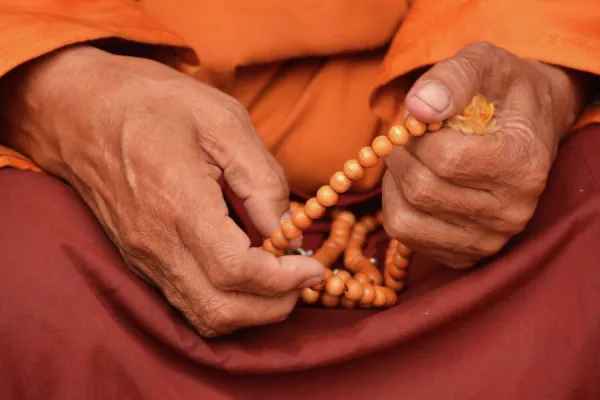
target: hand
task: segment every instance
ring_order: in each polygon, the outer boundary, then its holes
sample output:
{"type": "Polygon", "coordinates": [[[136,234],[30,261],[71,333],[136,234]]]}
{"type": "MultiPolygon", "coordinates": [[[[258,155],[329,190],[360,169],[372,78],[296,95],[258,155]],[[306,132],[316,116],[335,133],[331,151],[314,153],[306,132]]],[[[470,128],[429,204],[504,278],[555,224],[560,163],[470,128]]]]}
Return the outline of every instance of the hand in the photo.
{"type": "Polygon", "coordinates": [[[512,236],[522,231],[532,216],[545,185],[561,136],[569,130],[582,108],[584,97],[577,75],[540,62],[524,60],[490,44],[480,43],[466,46],[455,56],[434,66],[417,80],[406,99],[407,111],[418,119],[430,123],[440,122],[461,112],[479,92],[496,106],[496,123],[499,129],[484,136],[466,135],[446,128],[414,139],[406,149],[396,149],[387,161],[388,169],[383,181],[384,225],[389,234],[415,250],[452,267],[461,268],[472,266],[479,260],[498,252],[512,236]]]}
{"type": "Polygon", "coordinates": [[[254,224],[266,238],[279,226],[280,219],[289,206],[287,184],[283,173],[254,130],[244,109],[230,97],[163,65],[148,60],[117,56],[89,47],[75,47],[57,53],[35,63],[23,73],[13,91],[21,106],[12,121],[26,127],[24,135],[12,135],[12,144],[31,156],[43,168],[69,181],[83,197],[119,249],[129,266],[160,288],[170,303],[181,311],[203,336],[215,336],[248,326],[271,323],[284,319],[295,306],[299,289],[320,282],[324,276],[323,266],[313,259],[299,256],[276,257],[258,248],[250,248],[249,239],[230,217],[217,180],[222,176],[241,199],[254,224]]]}

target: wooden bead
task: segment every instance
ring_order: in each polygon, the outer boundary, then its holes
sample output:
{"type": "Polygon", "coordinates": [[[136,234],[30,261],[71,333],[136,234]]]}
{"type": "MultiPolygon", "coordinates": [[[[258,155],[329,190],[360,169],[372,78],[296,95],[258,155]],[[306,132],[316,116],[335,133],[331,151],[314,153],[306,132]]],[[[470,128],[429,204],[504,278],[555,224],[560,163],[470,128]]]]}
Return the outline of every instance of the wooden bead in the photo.
{"type": "Polygon", "coordinates": [[[330,308],[334,308],[338,306],[341,299],[337,296],[332,296],[326,293],[322,293],[321,296],[321,302],[325,307],[330,308]]]}
{"type": "Polygon", "coordinates": [[[332,175],[330,181],[330,185],[333,190],[339,194],[347,192],[350,189],[352,182],[345,174],[343,171],[338,171],[332,175]]]}
{"type": "Polygon", "coordinates": [[[351,274],[347,271],[346,270],[342,270],[335,274],[336,275],[344,280],[344,282],[346,282],[352,279],[352,278],[351,274]]]}
{"type": "Polygon", "coordinates": [[[331,207],[337,203],[339,197],[337,193],[328,185],[324,185],[319,188],[317,192],[316,197],[320,205],[324,207],[331,207]]]}
{"type": "Polygon", "coordinates": [[[441,123],[431,123],[427,125],[427,130],[433,132],[437,131],[441,129],[443,124],[441,123]]]}
{"type": "Polygon", "coordinates": [[[313,221],[312,220],[312,219],[307,216],[303,208],[302,208],[295,210],[292,215],[292,223],[293,223],[295,227],[302,231],[308,229],[311,225],[313,221]]]}
{"type": "Polygon", "coordinates": [[[386,274],[385,281],[385,286],[390,289],[396,292],[401,290],[404,288],[404,284],[402,281],[398,281],[394,279],[390,276],[386,274]]]}
{"type": "Polygon", "coordinates": [[[271,236],[271,241],[273,245],[277,248],[281,249],[285,249],[287,248],[289,244],[289,240],[284,237],[283,233],[281,228],[278,228],[271,236]]]}
{"type": "Polygon", "coordinates": [[[364,284],[363,287],[363,294],[360,300],[360,304],[372,304],[375,298],[375,291],[374,287],[370,284],[364,284]]]}
{"type": "Polygon", "coordinates": [[[332,275],[332,276],[328,278],[325,285],[325,289],[326,293],[332,296],[339,296],[343,293],[345,288],[345,284],[344,280],[340,277],[336,275],[332,275]]]}
{"type": "Polygon", "coordinates": [[[390,265],[386,267],[390,277],[396,280],[400,280],[405,278],[407,274],[408,273],[404,270],[393,264],[390,265]]]}
{"type": "Polygon", "coordinates": [[[317,199],[313,197],[308,200],[305,205],[304,210],[305,213],[310,219],[315,220],[321,218],[325,215],[326,208],[321,205],[317,199]]]}
{"type": "Polygon", "coordinates": [[[393,256],[392,259],[393,264],[399,268],[403,269],[407,269],[409,265],[409,260],[402,256],[396,251],[393,256]]]}
{"type": "Polygon", "coordinates": [[[396,146],[404,146],[408,143],[410,139],[410,135],[408,131],[404,126],[400,125],[395,125],[390,129],[388,133],[388,137],[392,143],[396,146]]]}
{"type": "Polygon", "coordinates": [[[354,279],[364,285],[369,284],[370,284],[370,280],[367,274],[360,272],[359,272],[354,275],[354,279]]]}
{"type": "Polygon", "coordinates": [[[361,299],[363,294],[363,285],[355,279],[350,279],[345,282],[345,286],[344,297],[345,297],[351,300],[357,301],[361,299]]]}
{"type": "Polygon", "coordinates": [[[388,137],[384,136],[378,136],[372,142],[371,146],[375,154],[380,157],[386,157],[392,153],[394,147],[392,143],[388,137]]]}
{"type": "Polygon", "coordinates": [[[346,161],[343,169],[344,173],[350,180],[355,181],[361,179],[364,175],[364,169],[361,165],[358,160],[354,159],[346,161]]]}
{"type": "Polygon", "coordinates": [[[308,304],[316,304],[319,298],[319,292],[315,291],[310,288],[303,288],[301,292],[301,297],[304,302],[308,304]]]}
{"type": "Polygon", "coordinates": [[[418,120],[413,116],[408,116],[405,123],[406,129],[409,131],[412,136],[417,136],[415,137],[421,136],[426,132],[427,128],[426,124],[418,120]]]}
{"type": "Polygon", "coordinates": [[[290,203],[290,212],[293,213],[297,210],[302,208],[302,206],[299,202],[293,201],[291,202],[290,203]]]}
{"type": "Polygon", "coordinates": [[[411,253],[412,255],[412,250],[403,244],[399,242],[397,242],[396,247],[396,251],[402,256],[406,258],[410,257],[411,253]]]}
{"type": "Polygon", "coordinates": [[[379,160],[377,155],[370,146],[365,146],[360,149],[358,155],[357,159],[361,166],[365,168],[369,168],[375,166],[379,160]]]}
{"type": "Polygon", "coordinates": [[[374,287],[375,293],[375,297],[373,301],[373,305],[378,308],[384,307],[387,303],[388,299],[388,294],[385,287],[378,285],[374,287]]]}
{"type": "Polygon", "coordinates": [[[377,222],[375,218],[371,216],[366,216],[362,218],[361,219],[362,224],[364,224],[368,232],[370,232],[374,231],[377,226],[377,222]]]}
{"type": "Polygon", "coordinates": [[[357,305],[357,301],[349,299],[345,297],[342,297],[339,301],[341,307],[348,309],[352,309],[356,307],[357,305]]]}
{"type": "Polygon", "coordinates": [[[395,305],[397,301],[397,296],[396,291],[393,290],[389,288],[385,288],[386,296],[386,302],[385,306],[387,307],[391,307],[395,305]]]}
{"type": "Polygon", "coordinates": [[[302,232],[299,228],[295,226],[292,220],[286,220],[282,223],[281,228],[283,235],[287,240],[292,240],[300,238],[302,236],[302,232]]]}
{"type": "Polygon", "coordinates": [[[376,269],[378,268],[373,267],[373,268],[367,271],[360,271],[363,272],[368,276],[370,280],[373,285],[381,285],[383,282],[383,277],[381,273],[376,269]]]}
{"type": "Polygon", "coordinates": [[[336,220],[347,222],[351,226],[355,224],[356,222],[356,217],[350,212],[346,211],[342,211],[336,216],[336,220]]]}
{"type": "Polygon", "coordinates": [[[284,251],[274,246],[271,240],[272,239],[267,239],[263,242],[262,249],[278,257],[280,257],[284,255],[284,251]]]}
{"type": "Polygon", "coordinates": [[[364,235],[368,233],[369,230],[365,223],[362,221],[360,221],[354,225],[352,232],[353,234],[356,233],[364,235]]]}

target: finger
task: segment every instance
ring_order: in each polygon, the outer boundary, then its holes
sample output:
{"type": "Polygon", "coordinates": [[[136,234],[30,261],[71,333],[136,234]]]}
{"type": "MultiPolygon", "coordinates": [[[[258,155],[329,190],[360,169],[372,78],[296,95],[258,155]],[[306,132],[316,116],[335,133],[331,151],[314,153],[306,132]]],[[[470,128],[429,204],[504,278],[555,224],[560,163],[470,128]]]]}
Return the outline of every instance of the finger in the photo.
{"type": "Polygon", "coordinates": [[[497,94],[496,91],[509,85],[512,72],[509,67],[513,56],[503,50],[488,43],[476,43],[464,47],[453,57],[437,64],[419,78],[408,93],[406,99],[406,106],[410,114],[423,121],[429,123],[440,122],[461,112],[471,101],[474,95],[485,91],[484,95],[492,97],[497,94]]]}
{"type": "Polygon", "coordinates": [[[280,297],[263,297],[240,292],[228,292],[220,290],[212,285],[203,270],[197,267],[196,261],[190,252],[179,259],[183,267],[178,270],[192,271],[192,273],[174,277],[170,285],[163,285],[163,292],[171,304],[181,311],[204,337],[213,337],[229,333],[241,328],[278,322],[286,318],[295,306],[298,296],[298,291],[289,293],[280,297]]]}
{"type": "Polygon", "coordinates": [[[429,168],[407,151],[398,148],[386,161],[390,173],[393,177],[397,187],[410,205],[416,209],[452,224],[465,227],[478,227],[489,230],[514,234],[515,226],[504,219],[505,214],[500,212],[504,207],[495,196],[488,192],[455,185],[437,177],[429,168]]]}
{"type": "Polygon", "coordinates": [[[426,135],[410,142],[406,149],[438,177],[453,184],[474,189],[493,190],[507,179],[504,165],[496,165],[495,160],[511,160],[514,156],[507,154],[518,149],[510,149],[504,138],[499,135],[465,135],[450,129],[442,129],[434,134],[426,135]],[[494,162],[494,168],[490,167],[494,162]]]}
{"type": "Polygon", "coordinates": [[[247,236],[229,216],[219,185],[210,179],[204,179],[196,184],[198,192],[192,197],[199,203],[196,209],[190,208],[185,216],[178,224],[180,236],[183,242],[189,249],[205,272],[209,280],[217,287],[224,290],[231,290],[268,296],[280,296],[289,292],[318,283],[324,278],[324,267],[318,262],[308,257],[290,256],[278,258],[260,249],[250,247],[250,242],[247,236]]]}
{"type": "MultiPolygon", "coordinates": [[[[289,210],[289,189],[283,171],[256,132],[253,127],[246,111],[241,105],[232,102],[233,106],[229,109],[220,110],[221,114],[225,112],[227,117],[221,117],[222,121],[217,127],[213,127],[211,131],[203,133],[202,138],[203,146],[221,169],[226,182],[237,197],[242,200],[249,217],[259,232],[265,237],[269,236],[279,227],[283,214],[289,210]]],[[[299,245],[298,240],[291,247],[299,245]]]]}
{"type": "Polygon", "coordinates": [[[217,309],[212,311],[211,317],[208,322],[210,329],[219,335],[227,334],[239,329],[254,326],[258,326],[280,322],[287,318],[296,305],[298,297],[298,292],[290,293],[281,297],[269,298],[271,297],[262,297],[250,294],[238,292],[225,292],[222,305],[217,309]]]}
{"type": "Polygon", "coordinates": [[[384,217],[384,228],[388,234],[418,252],[428,254],[433,249],[452,255],[471,255],[480,257],[492,255],[501,248],[506,241],[505,237],[491,234],[474,228],[470,228],[454,225],[418,210],[411,206],[402,193],[389,171],[384,175],[382,196],[384,217]]]}

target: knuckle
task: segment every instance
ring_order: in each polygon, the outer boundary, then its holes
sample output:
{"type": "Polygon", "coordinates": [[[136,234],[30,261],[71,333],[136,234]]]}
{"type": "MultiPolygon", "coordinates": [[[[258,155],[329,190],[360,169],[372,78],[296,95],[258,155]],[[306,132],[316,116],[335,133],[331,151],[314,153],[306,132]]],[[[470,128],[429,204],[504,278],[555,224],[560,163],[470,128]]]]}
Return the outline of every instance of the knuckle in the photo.
{"type": "Polygon", "coordinates": [[[459,162],[463,159],[466,152],[466,144],[462,141],[446,141],[438,146],[435,150],[436,158],[435,156],[436,162],[432,164],[432,169],[437,176],[444,179],[451,179],[456,178],[459,174],[459,162]]]}
{"type": "Polygon", "coordinates": [[[409,203],[415,206],[425,206],[430,203],[435,191],[433,178],[424,166],[420,165],[414,165],[407,168],[404,174],[403,184],[404,190],[404,196],[409,203]]]}
{"type": "Polygon", "coordinates": [[[506,243],[508,239],[506,237],[493,235],[495,236],[488,236],[484,238],[477,243],[475,253],[481,256],[486,257],[492,256],[502,249],[506,243]]]}
{"type": "Polygon", "coordinates": [[[409,220],[406,213],[399,210],[395,210],[386,212],[386,217],[384,220],[384,229],[389,236],[393,238],[398,240],[403,241],[410,237],[410,233],[413,229],[412,228],[412,224],[409,220]]]}
{"type": "Polygon", "coordinates": [[[221,290],[230,290],[242,286],[246,280],[243,274],[243,269],[236,268],[237,263],[231,259],[224,259],[208,268],[208,274],[212,283],[221,290]]]}
{"type": "Polygon", "coordinates": [[[515,206],[505,209],[502,213],[502,226],[498,231],[512,235],[518,234],[524,230],[527,224],[533,215],[535,206],[526,206],[514,207],[515,206]]]}

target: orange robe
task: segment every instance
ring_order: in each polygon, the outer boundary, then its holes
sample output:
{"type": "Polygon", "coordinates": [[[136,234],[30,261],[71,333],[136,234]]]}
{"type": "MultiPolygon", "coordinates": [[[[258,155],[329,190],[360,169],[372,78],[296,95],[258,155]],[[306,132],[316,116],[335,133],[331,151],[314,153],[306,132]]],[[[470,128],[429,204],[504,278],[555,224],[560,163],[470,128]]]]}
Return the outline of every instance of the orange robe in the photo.
{"type": "MultiPolygon", "coordinates": [[[[22,0],[0,0],[0,75],[35,57],[70,44],[115,36],[132,41],[178,47],[179,59],[169,60],[183,70],[233,95],[247,107],[257,130],[283,167],[293,188],[311,193],[360,148],[381,132],[397,113],[409,83],[404,75],[417,68],[429,65],[451,56],[463,46],[474,41],[488,41],[523,56],[600,75],[600,4],[595,0],[582,0],[571,6],[561,0],[486,1],[482,0],[331,0],[324,2],[309,0],[284,1],[276,0],[182,0],[175,2],[164,0],[22,0]]],[[[0,166],[33,167],[31,163],[5,149],[0,149],[0,166]]],[[[380,164],[355,186],[355,190],[370,190],[379,182],[384,166],[380,164]]],[[[600,113],[594,110],[584,115],[578,126],[600,120],[600,113]]]]}
{"type": "MultiPolygon", "coordinates": [[[[242,331],[217,340],[203,340],[162,296],[132,274],[87,207],[70,188],[49,176],[10,170],[0,171],[0,222],[11,229],[0,229],[0,399],[169,399],[186,400],[415,399],[572,400],[600,398],[600,246],[600,157],[600,125],[593,125],[568,140],[558,154],[548,185],[529,228],[482,268],[466,272],[452,270],[415,255],[407,287],[397,306],[383,311],[297,308],[285,322],[242,331]]],[[[410,8],[405,0],[99,0],[0,0],[0,74],[40,55],[70,43],[113,37],[177,47],[178,59],[164,60],[236,96],[249,110],[257,129],[286,170],[293,187],[311,191],[380,130],[396,113],[408,84],[405,73],[448,57],[470,41],[487,40],[521,55],[600,74],[600,3],[596,0],[505,0],[415,0],[410,8]]],[[[0,162],[23,168],[33,164],[13,153],[0,162]]],[[[362,181],[363,191],[377,184],[382,168],[362,181]]],[[[581,126],[600,119],[592,110],[580,119],[581,126]]],[[[316,230],[304,237],[314,243],[323,235],[316,230]]],[[[364,251],[374,255],[377,238],[364,251]]],[[[247,230],[247,218],[238,218],[247,230]]]]}

